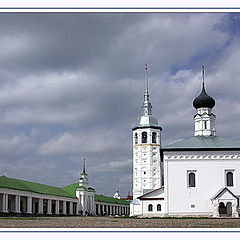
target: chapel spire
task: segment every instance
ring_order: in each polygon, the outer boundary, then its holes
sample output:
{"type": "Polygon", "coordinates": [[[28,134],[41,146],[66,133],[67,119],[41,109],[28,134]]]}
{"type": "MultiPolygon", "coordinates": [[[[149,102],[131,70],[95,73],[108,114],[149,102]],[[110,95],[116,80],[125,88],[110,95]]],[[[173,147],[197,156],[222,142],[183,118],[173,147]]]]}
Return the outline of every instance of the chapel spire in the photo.
{"type": "Polygon", "coordinates": [[[85,158],[84,157],[83,166],[83,173],[87,174],[86,173],[85,162],[85,158]]]}
{"type": "Polygon", "coordinates": [[[80,173],[79,186],[89,187],[88,186],[88,180],[87,176],[88,174],[86,172],[85,159],[84,157],[83,164],[83,169],[81,175],[80,173]]]}
{"type": "Polygon", "coordinates": [[[146,63],[145,66],[145,87],[144,100],[142,108],[143,108],[144,116],[147,116],[152,115],[151,108],[152,110],[152,106],[150,102],[149,103],[149,98],[148,87],[149,89],[148,83],[149,85],[148,80],[148,67],[146,63]]]}

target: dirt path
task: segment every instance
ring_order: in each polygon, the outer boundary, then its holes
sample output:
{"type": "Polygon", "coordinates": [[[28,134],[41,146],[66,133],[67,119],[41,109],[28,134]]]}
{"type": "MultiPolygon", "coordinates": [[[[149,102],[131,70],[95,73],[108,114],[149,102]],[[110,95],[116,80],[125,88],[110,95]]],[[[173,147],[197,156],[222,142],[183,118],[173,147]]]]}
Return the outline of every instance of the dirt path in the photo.
{"type": "Polygon", "coordinates": [[[205,219],[201,218],[189,219],[138,219],[127,218],[107,217],[53,217],[31,218],[22,218],[20,217],[16,218],[0,218],[0,227],[3,228],[240,228],[240,218],[234,219],[229,218],[223,219],[205,219]]]}

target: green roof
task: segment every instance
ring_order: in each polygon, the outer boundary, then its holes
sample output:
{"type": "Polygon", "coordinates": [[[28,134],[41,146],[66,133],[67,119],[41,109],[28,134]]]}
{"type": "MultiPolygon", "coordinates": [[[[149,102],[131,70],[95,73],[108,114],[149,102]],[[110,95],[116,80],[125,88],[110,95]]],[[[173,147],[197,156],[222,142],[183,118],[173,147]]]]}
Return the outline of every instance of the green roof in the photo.
{"type": "MultiPolygon", "coordinates": [[[[76,183],[60,188],[47,185],[28,181],[12,178],[11,178],[4,176],[0,176],[0,188],[5,188],[24,191],[31,192],[48,195],[66,197],[72,198],[76,198],[76,190],[77,188],[81,188],[78,183],[76,183]]],[[[96,195],[95,193],[95,201],[99,201],[109,203],[115,203],[129,205],[130,202],[125,200],[118,199],[101,195],[96,195]]],[[[90,187],[89,190],[94,190],[94,189],[90,187]]]]}
{"type": "MultiPolygon", "coordinates": [[[[109,203],[115,203],[129,205],[130,203],[130,201],[118,199],[111,197],[100,195],[95,194],[95,201],[99,201],[109,203]]],[[[76,183],[63,187],[64,191],[68,192],[70,195],[75,196],[76,196],[76,189],[80,187],[79,186],[78,183],[76,183]]]]}
{"type": "Polygon", "coordinates": [[[62,189],[72,196],[72,197],[76,196],[76,189],[79,188],[79,184],[78,183],[74,183],[74,184],[69,185],[62,188],[62,189]]]}
{"type": "Polygon", "coordinates": [[[166,150],[171,150],[177,149],[181,150],[186,149],[212,149],[232,149],[240,149],[240,141],[236,141],[224,138],[221,138],[217,136],[195,136],[177,142],[163,147],[163,151],[166,150]]]}
{"type": "Polygon", "coordinates": [[[97,201],[109,203],[113,203],[120,204],[129,205],[130,203],[130,201],[124,200],[119,199],[111,197],[100,195],[95,194],[95,201],[97,201]]]}
{"type": "Polygon", "coordinates": [[[41,194],[57,196],[73,198],[77,198],[74,196],[73,196],[67,192],[62,188],[55,187],[43,184],[27,181],[22,180],[13,178],[11,178],[4,176],[0,176],[0,188],[7,188],[17,190],[32,192],[41,194]]]}

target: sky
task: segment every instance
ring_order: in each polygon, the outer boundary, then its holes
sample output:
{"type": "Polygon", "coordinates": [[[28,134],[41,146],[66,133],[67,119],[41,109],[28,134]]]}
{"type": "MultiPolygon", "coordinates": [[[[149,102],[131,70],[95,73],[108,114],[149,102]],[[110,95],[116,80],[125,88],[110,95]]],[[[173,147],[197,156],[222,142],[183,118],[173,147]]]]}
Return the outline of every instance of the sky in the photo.
{"type": "Polygon", "coordinates": [[[166,145],[194,135],[193,117],[196,111],[192,105],[194,98],[198,96],[201,90],[201,66],[205,65],[206,92],[217,101],[213,111],[216,116],[216,130],[218,136],[240,140],[240,95],[239,67],[240,57],[240,14],[235,13],[50,13],[0,13],[0,175],[61,187],[77,182],[82,170],[83,158],[86,158],[86,168],[91,186],[96,189],[96,193],[113,196],[117,184],[122,198],[132,189],[132,129],[142,112],[144,88],[144,64],[148,63],[150,101],[153,107],[153,115],[157,118],[162,129],[162,144],[166,145]]]}

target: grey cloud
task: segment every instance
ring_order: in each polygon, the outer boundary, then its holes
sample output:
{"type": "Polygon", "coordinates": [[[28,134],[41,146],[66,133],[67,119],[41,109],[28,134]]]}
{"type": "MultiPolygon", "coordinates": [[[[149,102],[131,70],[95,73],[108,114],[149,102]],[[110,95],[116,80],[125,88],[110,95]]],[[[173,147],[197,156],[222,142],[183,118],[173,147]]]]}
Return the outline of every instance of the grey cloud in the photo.
{"type": "Polygon", "coordinates": [[[149,64],[150,97],[153,107],[153,112],[163,129],[163,143],[166,144],[193,135],[193,116],[195,112],[192,106],[193,99],[201,92],[201,64],[207,63],[207,92],[217,100],[214,112],[217,116],[217,133],[238,138],[236,131],[228,128],[229,123],[237,129],[237,120],[239,116],[238,93],[238,67],[239,57],[238,36],[234,36],[221,28],[216,27],[227,14],[158,14],[94,14],[0,14],[0,130],[5,134],[10,133],[18,138],[10,137],[0,141],[0,147],[7,150],[0,152],[2,174],[6,172],[12,176],[58,186],[63,186],[77,181],[82,167],[82,158],[87,157],[87,167],[91,183],[99,193],[111,195],[115,192],[115,185],[118,180],[123,196],[131,187],[131,128],[141,112],[144,87],[144,62],[149,64]],[[10,152],[11,148],[16,148],[16,155],[10,152]],[[24,168],[27,164],[29,170],[24,174],[24,168]],[[11,164],[16,162],[15,169],[11,164]]]}
{"type": "Polygon", "coordinates": [[[0,138],[0,159],[2,159],[6,160],[7,158],[14,159],[24,157],[29,154],[35,151],[36,147],[31,141],[31,139],[23,134],[19,135],[11,136],[7,136],[1,135],[0,138]]]}

